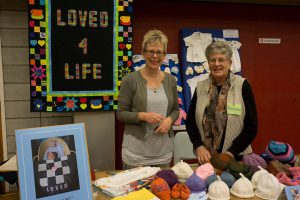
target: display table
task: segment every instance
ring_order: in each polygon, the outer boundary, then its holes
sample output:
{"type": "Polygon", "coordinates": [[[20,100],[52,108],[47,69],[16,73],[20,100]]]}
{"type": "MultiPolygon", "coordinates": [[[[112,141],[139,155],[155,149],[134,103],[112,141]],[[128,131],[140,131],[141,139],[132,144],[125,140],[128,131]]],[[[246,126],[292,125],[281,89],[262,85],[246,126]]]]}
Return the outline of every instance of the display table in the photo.
{"type": "MultiPolygon", "coordinates": [[[[101,172],[96,172],[96,179],[103,177],[109,176],[109,174],[103,171],[99,171],[101,172]]],[[[96,200],[109,200],[110,198],[103,196],[105,195],[98,194],[96,198],[96,200]]],[[[230,200],[245,200],[245,199],[239,198],[232,195],[231,194],[230,200]]],[[[255,196],[256,197],[251,198],[247,198],[246,200],[262,200],[262,199],[255,196]]],[[[288,199],[284,196],[286,195],[280,195],[284,197],[277,199],[280,200],[286,200],[288,199]]]]}
{"type": "MultiPolygon", "coordinates": [[[[20,199],[19,194],[15,193],[9,194],[9,193],[4,195],[0,195],[0,200],[18,200],[20,199]]],[[[109,176],[111,175],[105,171],[98,171],[100,172],[96,172],[95,177],[96,175],[96,179],[109,176]]],[[[95,199],[96,200],[109,200],[112,198],[110,198],[98,193],[95,199]]],[[[231,195],[231,196],[230,200],[243,200],[242,198],[238,198],[231,195]]],[[[248,200],[261,200],[261,198],[255,197],[251,198],[246,199],[248,200]]],[[[280,195],[283,197],[279,199],[282,200],[286,200],[286,199],[285,195],[280,195]]]]}

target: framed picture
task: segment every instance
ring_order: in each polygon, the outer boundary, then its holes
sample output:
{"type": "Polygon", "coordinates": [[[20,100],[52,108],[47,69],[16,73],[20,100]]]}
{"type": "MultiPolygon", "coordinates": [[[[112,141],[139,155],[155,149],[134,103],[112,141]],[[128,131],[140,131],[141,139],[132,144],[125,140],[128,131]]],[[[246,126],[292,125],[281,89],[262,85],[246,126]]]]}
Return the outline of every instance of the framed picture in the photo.
{"type": "Polygon", "coordinates": [[[15,130],[16,138],[17,154],[20,194],[21,200],[32,200],[39,199],[44,200],[48,199],[55,200],[69,199],[76,200],[80,200],[84,199],[88,200],[92,200],[92,190],[90,174],[90,169],[85,134],[84,123],[79,123],[67,125],[15,130]]]}
{"type": "Polygon", "coordinates": [[[288,200],[300,200],[300,185],[296,186],[286,186],[285,189],[285,193],[288,200]]]}

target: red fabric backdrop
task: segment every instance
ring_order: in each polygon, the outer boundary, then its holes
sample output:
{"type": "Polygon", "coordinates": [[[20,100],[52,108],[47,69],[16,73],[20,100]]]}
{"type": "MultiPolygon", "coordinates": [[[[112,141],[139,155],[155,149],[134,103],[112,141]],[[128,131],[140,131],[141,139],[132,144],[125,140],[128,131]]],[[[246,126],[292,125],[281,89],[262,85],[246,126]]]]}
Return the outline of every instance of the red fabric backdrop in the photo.
{"type": "MultiPolygon", "coordinates": [[[[271,139],[288,143],[294,148],[295,152],[300,153],[300,148],[298,134],[299,130],[300,116],[300,83],[298,80],[300,69],[300,64],[297,59],[300,58],[300,18],[295,14],[300,12],[300,7],[255,5],[223,3],[204,3],[192,1],[172,1],[154,0],[146,2],[137,0],[134,4],[133,33],[133,53],[138,55],[141,51],[141,45],[144,33],[150,29],[156,28],[165,32],[169,38],[168,53],[175,53],[180,54],[179,29],[186,28],[238,29],[241,43],[241,59],[243,76],[246,77],[252,86],[256,100],[259,122],[259,131],[253,145],[255,153],[261,153],[271,139]],[[281,44],[277,45],[273,44],[258,44],[258,38],[281,38],[281,44]]],[[[116,164],[120,167],[121,158],[120,153],[123,130],[123,126],[118,122],[116,126],[117,149],[116,164]]]]}

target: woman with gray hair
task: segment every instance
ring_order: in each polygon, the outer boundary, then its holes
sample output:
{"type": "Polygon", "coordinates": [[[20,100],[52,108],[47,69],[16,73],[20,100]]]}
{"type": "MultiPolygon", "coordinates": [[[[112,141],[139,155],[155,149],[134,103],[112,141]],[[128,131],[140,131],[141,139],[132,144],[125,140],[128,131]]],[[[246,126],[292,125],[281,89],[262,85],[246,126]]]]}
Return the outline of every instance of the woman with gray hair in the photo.
{"type": "Polygon", "coordinates": [[[256,107],[255,102],[251,87],[248,81],[240,76],[233,74],[230,70],[232,62],[232,48],[223,41],[217,41],[210,44],[206,49],[205,54],[209,65],[210,73],[208,78],[198,82],[189,109],[186,122],[186,128],[200,164],[210,162],[213,152],[217,152],[235,159],[241,160],[243,155],[252,153],[251,145],[257,133],[258,125],[256,107]]]}
{"type": "Polygon", "coordinates": [[[166,55],[168,38],[160,30],[150,30],[144,35],[144,39],[142,45],[142,54],[145,60],[145,67],[138,71],[132,72],[125,76],[122,80],[119,96],[119,101],[117,113],[117,118],[121,121],[125,123],[125,128],[122,146],[122,153],[123,169],[128,169],[139,166],[150,166],[169,167],[173,156],[174,142],[174,137],[172,128],[172,124],[176,121],[179,115],[178,97],[177,90],[177,84],[175,78],[171,75],[160,70],[160,67],[166,55]]]}

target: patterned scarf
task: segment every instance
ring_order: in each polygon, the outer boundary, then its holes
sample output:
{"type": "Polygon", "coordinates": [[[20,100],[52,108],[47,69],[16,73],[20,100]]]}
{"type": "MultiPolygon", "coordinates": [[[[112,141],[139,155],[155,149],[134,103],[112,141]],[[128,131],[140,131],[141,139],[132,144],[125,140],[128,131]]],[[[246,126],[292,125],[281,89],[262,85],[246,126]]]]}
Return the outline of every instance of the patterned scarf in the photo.
{"type": "Polygon", "coordinates": [[[226,113],[227,97],[228,91],[230,87],[230,72],[227,77],[227,79],[225,83],[218,94],[218,91],[216,82],[210,77],[212,80],[209,89],[210,100],[204,111],[202,124],[203,123],[204,134],[206,138],[211,140],[211,146],[208,148],[213,148],[213,150],[217,150],[219,147],[227,120],[227,111],[226,113]]]}

